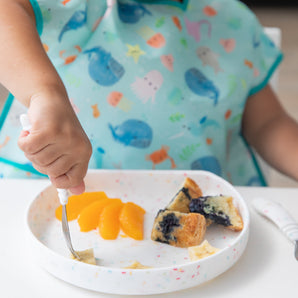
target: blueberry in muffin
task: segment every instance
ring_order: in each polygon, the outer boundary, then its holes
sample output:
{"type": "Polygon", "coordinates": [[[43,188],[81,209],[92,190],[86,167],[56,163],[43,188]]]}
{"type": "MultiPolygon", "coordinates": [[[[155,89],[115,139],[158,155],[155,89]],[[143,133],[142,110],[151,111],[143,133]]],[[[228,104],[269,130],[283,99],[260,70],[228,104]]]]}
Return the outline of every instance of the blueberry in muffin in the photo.
{"type": "Polygon", "coordinates": [[[151,235],[152,240],[168,244],[173,246],[180,247],[188,247],[197,245],[201,243],[204,238],[206,230],[206,221],[203,215],[196,213],[183,213],[178,211],[164,210],[159,210],[154,222],[151,235]]]}
{"type": "Polygon", "coordinates": [[[189,204],[189,208],[190,212],[200,213],[209,221],[222,225],[232,230],[237,231],[241,231],[243,228],[243,222],[241,217],[237,209],[233,203],[233,198],[229,196],[225,196],[219,195],[221,196],[202,196],[198,198],[192,199],[189,204]]]}

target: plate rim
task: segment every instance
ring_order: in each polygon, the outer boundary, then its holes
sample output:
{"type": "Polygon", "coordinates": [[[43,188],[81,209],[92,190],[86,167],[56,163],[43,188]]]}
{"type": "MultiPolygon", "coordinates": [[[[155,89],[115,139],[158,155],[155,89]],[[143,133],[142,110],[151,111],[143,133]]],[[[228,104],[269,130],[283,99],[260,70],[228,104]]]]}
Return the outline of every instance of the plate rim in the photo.
{"type": "MultiPolygon", "coordinates": [[[[191,178],[195,180],[195,175],[205,175],[218,180],[222,184],[233,190],[237,195],[237,200],[240,200],[244,208],[243,209],[245,217],[243,230],[239,232],[239,235],[231,241],[230,245],[223,248],[217,253],[202,259],[193,261],[189,260],[188,262],[176,265],[146,268],[141,270],[134,268],[122,268],[99,265],[94,266],[94,265],[83,263],[66,257],[51,249],[36,237],[31,228],[29,222],[29,213],[34,202],[39,198],[41,194],[49,189],[54,187],[50,184],[43,188],[30,202],[26,211],[26,226],[31,239],[39,248],[56,257],[60,258],[70,264],[76,264],[77,267],[88,268],[94,272],[98,271],[105,272],[112,271],[116,273],[120,273],[124,271],[137,273],[139,275],[144,275],[148,274],[148,270],[151,273],[166,272],[175,269],[187,268],[193,266],[198,266],[217,258],[219,254],[223,254],[238,244],[239,240],[244,238],[245,240],[244,247],[239,257],[225,270],[206,280],[207,281],[215,278],[236,264],[246,248],[249,236],[250,226],[250,214],[248,206],[239,191],[230,183],[224,179],[210,172],[199,170],[131,170],[104,169],[100,170],[88,170],[85,181],[88,181],[89,175],[99,174],[103,175],[106,173],[115,173],[128,174],[137,172],[141,174],[163,174],[163,175],[176,173],[191,177],[190,172],[194,177],[191,178]]],[[[173,291],[168,290],[163,292],[157,291],[148,292],[148,293],[139,292],[139,294],[145,295],[149,294],[168,293],[173,291]]],[[[119,294],[124,292],[95,290],[95,291],[113,294],[119,294]]],[[[95,289],[88,288],[75,284],[68,280],[63,280],[67,282],[83,288],[94,290],[95,289]]],[[[137,293],[126,291],[125,295],[137,295],[137,293]]],[[[184,289],[189,288],[187,285],[184,289]]],[[[197,285],[202,283],[198,282],[197,285]]],[[[56,275],[51,272],[51,274],[56,275]]]]}

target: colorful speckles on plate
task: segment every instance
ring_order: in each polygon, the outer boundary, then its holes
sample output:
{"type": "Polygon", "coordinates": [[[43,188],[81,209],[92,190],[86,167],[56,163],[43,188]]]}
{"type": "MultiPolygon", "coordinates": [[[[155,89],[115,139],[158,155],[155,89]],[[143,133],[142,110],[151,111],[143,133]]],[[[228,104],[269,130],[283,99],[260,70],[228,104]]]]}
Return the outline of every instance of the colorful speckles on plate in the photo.
{"type": "Polygon", "coordinates": [[[85,182],[88,192],[102,190],[110,197],[121,197],[125,203],[129,201],[142,206],[146,211],[144,222],[144,240],[140,241],[124,236],[120,233],[116,240],[103,240],[95,230],[85,233],[81,233],[77,221],[68,222],[73,243],[77,250],[89,248],[93,248],[97,266],[93,266],[70,259],[61,229],[61,222],[55,218],[55,210],[59,204],[55,189],[51,187],[46,188],[32,203],[29,209],[27,217],[33,253],[42,267],[58,278],[80,287],[106,293],[133,295],[142,295],[172,292],[198,285],[214,278],[228,269],[237,262],[246,247],[249,231],[249,215],[247,207],[241,196],[229,183],[215,175],[208,172],[200,171],[133,171],[102,170],[88,172],[85,182]],[[154,242],[150,238],[152,226],[156,213],[161,206],[165,206],[174,195],[187,175],[198,183],[205,195],[213,195],[221,193],[233,196],[244,222],[244,229],[238,233],[230,231],[218,226],[209,227],[206,237],[210,244],[221,249],[215,254],[199,261],[191,262],[189,258],[187,249],[174,247],[161,243],[154,242]],[[153,268],[137,269],[126,269],[135,261],[153,268]]]}

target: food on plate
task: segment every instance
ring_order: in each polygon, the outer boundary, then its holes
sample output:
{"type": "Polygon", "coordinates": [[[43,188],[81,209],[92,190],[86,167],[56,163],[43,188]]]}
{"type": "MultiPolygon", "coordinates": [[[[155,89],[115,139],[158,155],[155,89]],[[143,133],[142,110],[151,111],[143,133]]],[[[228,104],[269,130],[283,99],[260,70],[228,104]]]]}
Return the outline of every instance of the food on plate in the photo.
{"type": "Polygon", "coordinates": [[[116,200],[112,203],[107,205],[103,210],[99,218],[98,229],[99,227],[99,232],[102,238],[106,240],[113,240],[117,238],[120,230],[120,224],[119,217],[122,207],[123,209],[124,203],[119,199],[114,199],[116,200]]]}
{"type": "Polygon", "coordinates": [[[71,254],[71,258],[79,261],[84,263],[96,265],[96,261],[94,256],[94,252],[93,249],[86,249],[88,250],[80,251],[76,251],[76,253],[80,258],[81,259],[77,259],[74,255],[71,254]]]}
{"type": "Polygon", "coordinates": [[[178,192],[166,207],[165,209],[160,209],[155,218],[151,234],[152,240],[180,247],[188,247],[197,245],[201,243],[205,235],[206,228],[212,223],[220,224],[234,231],[241,231],[243,228],[243,221],[236,207],[233,202],[233,198],[230,196],[216,195],[218,196],[204,196],[200,188],[195,181],[187,176],[178,192]],[[195,214],[200,214],[202,217],[196,217],[195,214]]]}
{"type": "Polygon", "coordinates": [[[214,254],[219,251],[221,249],[211,246],[207,240],[204,240],[200,245],[196,246],[188,247],[188,251],[191,261],[195,261],[199,259],[202,259],[206,257],[214,254]]]}
{"type": "MultiPolygon", "coordinates": [[[[124,203],[118,198],[109,198],[104,191],[98,191],[96,192],[86,192],[80,195],[76,195],[70,196],[66,206],[67,210],[67,216],[69,221],[77,219],[81,232],[88,232],[98,228],[100,235],[105,239],[117,239],[120,229],[128,236],[136,240],[143,240],[143,230],[145,209],[131,202],[124,203]],[[114,205],[116,202],[116,205],[112,207],[107,207],[110,205],[114,205]]],[[[62,206],[60,206],[55,210],[55,217],[61,221],[62,215],[62,206]]]]}
{"type": "Polygon", "coordinates": [[[114,200],[118,200],[116,199],[112,199],[106,198],[108,199],[103,199],[92,203],[85,207],[80,213],[78,217],[78,223],[80,227],[80,231],[85,232],[87,232],[97,228],[99,221],[99,220],[101,213],[106,206],[114,202],[114,200]]]}
{"type": "Polygon", "coordinates": [[[152,268],[152,267],[144,265],[137,261],[135,261],[129,266],[123,268],[126,269],[145,269],[152,268]]]}
{"type": "MultiPolygon", "coordinates": [[[[82,194],[78,195],[73,195],[69,197],[68,202],[66,206],[67,214],[68,221],[75,220],[78,216],[81,211],[87,206],[92,203],[99,200],[106,199],[107,195],[102,191],[97,191],[99,192],[86,192],[82,194]]],[[[62,219],[62,207],[61,205],[56,209],[55,214],[56,218],[61,221],[62,219]]]]}
{"type": "Polygon", "coordinates": [[[195,182],[195,181],[188,177],[184,179],[184,182],[178,192],[170,202],[166,208],[168,210],[178,211],[186,213],[190,212],[189,211],[189,204],[192,198],[197,198],[201,196],[202,196],[202,192],[200,188],[195,182]]]}
{"type": "Polygon", "coordinates": [[[178,211],[164,210],[160,210],[155,218],[152,230],[151,237],[152,240],[172,245],[178,247],[186,247],[193,246],[197,245],[201,243],[205,236],[206,226],[206,222],[205,217],[198,213],[183,213],[178,211]]]}
{"type": "Polygon", "coordinates": [[[201,214],[205,216],[209,220],[213,222],[224,226],[232,230],[237,231],[241,231],[243,228],[243,222],[241,217],[238,211],[233,202],[233,198],[230,196],[225,196],[219,195],[221,196],[204,196],[194,199],[192,199],[189,205],[190,212],[196,212],[201,214]]]}
{"type": "Polygon", "coordinates": [[[137,204],[130,202],[126,203],[125,203],[120,213],[119,218],[121,230],[128,236],[136,240],[143,240],[143,230],[144,220],[145,210],[137,204]]]}

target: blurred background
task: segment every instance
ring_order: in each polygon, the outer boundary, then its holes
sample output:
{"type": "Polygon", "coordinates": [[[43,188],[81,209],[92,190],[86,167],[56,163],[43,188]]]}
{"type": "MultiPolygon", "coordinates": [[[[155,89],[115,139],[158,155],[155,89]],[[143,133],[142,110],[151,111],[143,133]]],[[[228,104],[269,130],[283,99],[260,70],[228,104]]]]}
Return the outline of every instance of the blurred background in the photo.
{"type": "MultiPolygon", "coordinates": [[[[281,47],[284,54],[284,59],[278,70],[278,87],[277,92],[281,102],[285,109],[298,121],[298,29],[298,0],[243,0],[254,12],[263,26],[268,27],[278,27],[281,31],[281,47]]],[[[270,186],[281,187],[298,187],[298,183],[288,178],[272,169],[269,169],[267,179],[270,186]]],[[[0,85],[0,112],[2,108],[8,92],[0,85]]]]}

